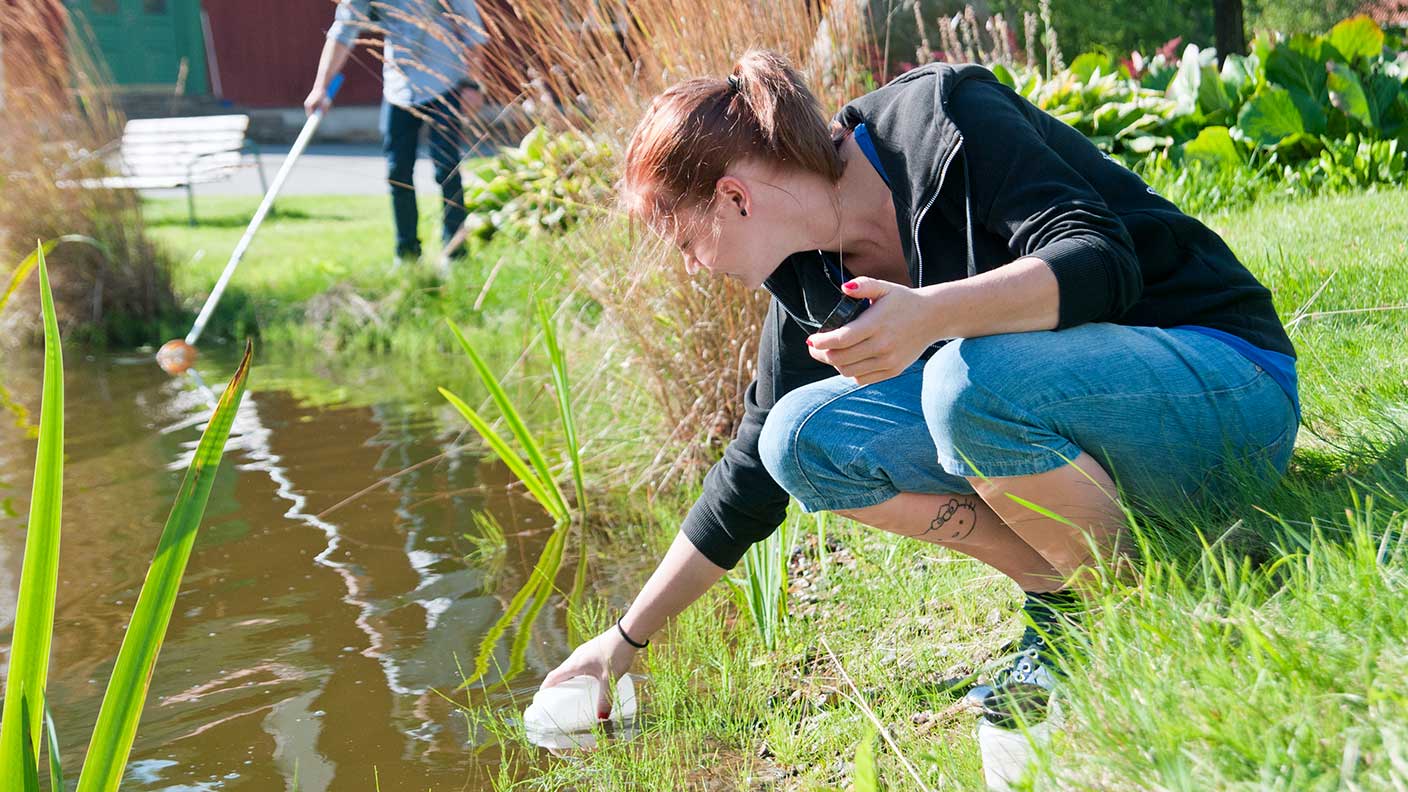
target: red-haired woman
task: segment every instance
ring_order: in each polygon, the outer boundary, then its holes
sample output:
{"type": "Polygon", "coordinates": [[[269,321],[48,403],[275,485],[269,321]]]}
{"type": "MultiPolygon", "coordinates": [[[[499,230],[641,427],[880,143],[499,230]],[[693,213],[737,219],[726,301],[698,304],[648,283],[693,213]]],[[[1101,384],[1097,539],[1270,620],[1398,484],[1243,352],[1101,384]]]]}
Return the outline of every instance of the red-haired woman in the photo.
{"type": "Polygon", "coordinates": [[[1051,690],[1055,663],[1049,643],[1062,608],[1075,603],[1076,571],[1118,551],[1125,520],[1115,490],[1131,506],[1215,499],[1227,471],[1252,469],[1272,481],[1288,464],[1299,419],[1294,352],[1266,290],[1213,231],[1182,212],[1071,128],[1036,108],[979,66],[936,64],[915,70],[844,106],[829,126],[795,70],[774,53],[746,54],[727,78],[688,79],[656,97],[630,139],[621,187],[628,210],[681,249],[686,269],[731,277],[773,295],[760,342],[756,379],[745,394],[746,416],[658,569],[612,628],[582,645],[544,680],[545,687],[579,674],[618,678],[653,633],[702,594],[782,521],[790,495],[808,511],[829,510],[878,528],[942,545],[979,559],[1012,578],[1025,591],[1028,624],[1011,667],[1002,670],[984,695],[1051,690]],[[865,308],[836,329],[832,308],[865,308]]]}

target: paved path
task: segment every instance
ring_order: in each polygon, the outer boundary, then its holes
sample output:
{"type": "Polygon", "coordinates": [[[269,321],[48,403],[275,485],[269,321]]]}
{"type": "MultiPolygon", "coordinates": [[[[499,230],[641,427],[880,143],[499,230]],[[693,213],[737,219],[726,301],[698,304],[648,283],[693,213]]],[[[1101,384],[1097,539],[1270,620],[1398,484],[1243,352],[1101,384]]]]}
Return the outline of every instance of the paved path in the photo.
{"type": "MultiPolygon", "coordinates": [[[[308,147],[295,165],[281,191],[281,195],[313,194],[334,195],[384,195],[387,191],[384,160],[379,147],[367,145],[314,144],[308,147]]],[[[196,185],[194,189],[198,206],[201,196],[222,195],[262,195],[257,170],[252,166],[238,170],[233,178],[227,181],[196,185]]],[[[431,161],[423,155],[416,163],[414,181],[418,193],[439,195],[431,161]]],[[[271,181],[288,152],[289,146],[259,146],[266,176],[271,181]]],[[[185,189],[144,190],[145,195],[157,197],[185,198],[185,189]]]]}

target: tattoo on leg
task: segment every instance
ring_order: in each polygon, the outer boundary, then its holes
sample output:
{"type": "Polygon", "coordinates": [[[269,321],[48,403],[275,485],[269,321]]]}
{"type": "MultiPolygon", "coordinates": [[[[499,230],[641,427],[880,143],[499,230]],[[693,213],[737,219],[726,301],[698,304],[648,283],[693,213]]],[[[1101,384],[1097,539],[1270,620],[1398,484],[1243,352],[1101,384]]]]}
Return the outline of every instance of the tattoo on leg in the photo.
{"type": "Polygon", "coordinates": [[[944,541],[957,541],[966,538],[973,530],[976,524],[976,509],[970,504],[960,503],[959,499],[951,499],[942,506],[923,535],[927,536],[931,532],[941,532],[940,539],[944,541]]]}

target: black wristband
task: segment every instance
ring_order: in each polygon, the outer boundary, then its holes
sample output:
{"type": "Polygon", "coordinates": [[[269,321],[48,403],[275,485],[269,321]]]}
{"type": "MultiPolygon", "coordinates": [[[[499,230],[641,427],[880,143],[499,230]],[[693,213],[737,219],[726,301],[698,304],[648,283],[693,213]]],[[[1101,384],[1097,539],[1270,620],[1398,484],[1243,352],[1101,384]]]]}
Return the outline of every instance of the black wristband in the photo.
{"type": "Polygon", "coordinates": [[[625,631],[621,624],[621,619],[623,616],[618,618],[616,625],[623,639],[630,645],[638,649],[643,649],[649,645],[649,639],[643,643],[635,642],[625,631]]]}

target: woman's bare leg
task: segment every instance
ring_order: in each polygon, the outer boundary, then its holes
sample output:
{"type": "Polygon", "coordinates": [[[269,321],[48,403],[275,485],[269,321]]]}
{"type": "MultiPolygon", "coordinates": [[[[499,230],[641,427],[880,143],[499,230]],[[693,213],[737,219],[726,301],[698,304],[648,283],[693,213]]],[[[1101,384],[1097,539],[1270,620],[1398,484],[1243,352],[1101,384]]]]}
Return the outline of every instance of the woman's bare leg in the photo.
{"type": "Polygon", "coordinates": [[[1083,452],[1072,462],[1060,468],[1036,475],[969,479],[977,493],[1009,530],[1037,553],[1066,580],[1070,581],[1077,570],[1093,561],[1089,542],[1082,532],[1087,532],[1102,556],[1108,559],[1119,545],[1128,522],[1116,496],[1116,488],[1110,476],[1094,458],[1083,452]],[[1063,519],[1052,519],[1028,504],[1035,505],[1063,519]]]}
{"type": "Polygon", "coordinates": [[[837,513],[873,527],[947,547],[980,560],[1012,578],[1025,592],[1053,591],[1062,588],[1063,580],[1052,565],[1013,531],[982,499],[975,495],[938,495],[914,493],[902,493],[877,505],[853,510],[841,510],[837,513]]]}
{"type": "Polygon", "coordinates": [[[1115,495],[1115,484],[1101,465],[1084,452],[1070,464],[1045,473],[1028,476],[969,479],[978,495],[937,495],[902,493],[875,506],[837,512],[873,527],[951,548],[986,563],[1015,580],[1025,592],[1059,591],[1071,581],[1077,571],[1094,560],[1084,531],[1089,534],[1102,556],[1109,558],[1120,543],[1127,519],[1115,495]],[[1026,504],[1036,505],[1062,518],[1055,520],[1026,504]]]}

